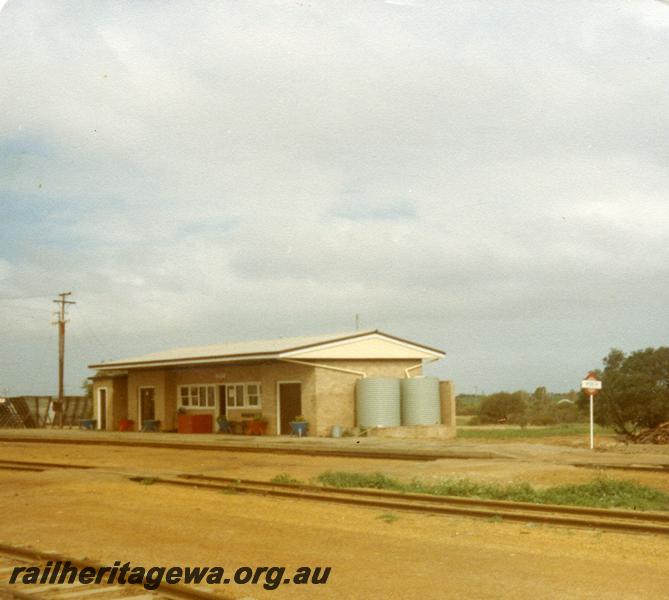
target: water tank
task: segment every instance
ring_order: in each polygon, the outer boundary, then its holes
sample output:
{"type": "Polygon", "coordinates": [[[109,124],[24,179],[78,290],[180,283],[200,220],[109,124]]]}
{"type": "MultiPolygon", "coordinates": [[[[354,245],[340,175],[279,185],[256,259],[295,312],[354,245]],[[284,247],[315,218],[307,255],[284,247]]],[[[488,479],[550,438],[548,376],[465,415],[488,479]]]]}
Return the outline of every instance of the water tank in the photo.
{"type": "Polygon", "coordinates": [[[367,428],[381,426],[389,426],[394,427],[400,425],[400,383],[398,378],[364,378],[357,381],[356,388],[356,407],[357,423],[359,427],[367,428]]]}
{"type": "Polygon", "coordinates": [[[433,425],[441,423],[441,411],[439,387],[439,379],[435,377],[415,377],[401,380],[401,415],[402,425],[433,425]]]}

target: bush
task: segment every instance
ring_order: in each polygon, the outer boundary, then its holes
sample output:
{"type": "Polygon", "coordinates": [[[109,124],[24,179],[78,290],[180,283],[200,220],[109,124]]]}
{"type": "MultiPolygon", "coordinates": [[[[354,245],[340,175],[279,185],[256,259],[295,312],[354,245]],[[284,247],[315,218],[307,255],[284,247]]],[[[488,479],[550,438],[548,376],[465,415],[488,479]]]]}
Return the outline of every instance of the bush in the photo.
{"type": "Polygon", "coordinates": [[[487,423],[514,422],[512,419],[517,419],[525,413],[527,392],[518,391],[513,393],[503,392],[496,393],[485,397],[482,401],[479,410],[478,419],[481,424],[487,423]]]}

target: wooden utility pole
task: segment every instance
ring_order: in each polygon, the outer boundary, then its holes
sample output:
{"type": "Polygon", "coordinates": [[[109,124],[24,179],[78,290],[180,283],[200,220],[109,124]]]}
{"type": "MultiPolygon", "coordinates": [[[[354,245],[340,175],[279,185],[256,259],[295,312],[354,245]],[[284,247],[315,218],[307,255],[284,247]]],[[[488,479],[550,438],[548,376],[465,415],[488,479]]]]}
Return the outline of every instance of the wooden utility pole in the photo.
{"type": "Polygon", "coordinates": [[[58,294],[59,298],[52,301],[60,305],[59,310],[55,313],[58,319],[52,323],[58,325],[59,337],[59,352],[58,375],[58,400],[54,408],[54,423],[62,428],[63,424],[64,388],[64,364],[65,342],[65,325],[68,321],[66,319],[66,306],[77,303],[66,299],[66,297],[71,295],[71,292],[67,292],[58,294]]]}

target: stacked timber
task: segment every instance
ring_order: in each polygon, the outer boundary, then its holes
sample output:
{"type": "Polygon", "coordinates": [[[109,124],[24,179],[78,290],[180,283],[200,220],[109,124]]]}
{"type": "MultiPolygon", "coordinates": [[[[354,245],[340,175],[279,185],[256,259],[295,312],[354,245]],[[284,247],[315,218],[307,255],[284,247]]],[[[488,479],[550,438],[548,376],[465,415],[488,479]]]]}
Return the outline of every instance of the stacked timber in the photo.
{"type": "Polygon", "coordinates": [[[646,444],[669,444],[669,422],[665,422],[651,429],[647,429],[637,434],[633,438],[634,443],[646,444]]]}

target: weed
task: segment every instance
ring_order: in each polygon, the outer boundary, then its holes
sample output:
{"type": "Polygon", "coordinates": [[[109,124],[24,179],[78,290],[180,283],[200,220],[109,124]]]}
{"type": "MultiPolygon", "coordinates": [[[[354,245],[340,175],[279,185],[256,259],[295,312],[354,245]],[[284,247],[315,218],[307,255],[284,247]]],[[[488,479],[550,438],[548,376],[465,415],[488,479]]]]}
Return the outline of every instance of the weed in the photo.
{"type": "Polygon", "coordinates": [[[269,481],[272,483],[289,484],[294,485],[298,485],[302,483],[299,480],[292,477],[288,474],[284,472],[276,476],[269,481]]]}
{"type": "Polygon", "coordinates": [[[392,513],[385,513],[378,516],[377,519],[383,520],[384,522],[389,523],[389,524],[394,522],[400,518],[396,515],[392,513]]]}
{"type": "Polygon", "coordinates": [[[669,510],[669,495],[665,492],[631,481],[612,479],[599,475],[587,484],[568,484],[539,489],[526,482],[504,485],[492,483],[483,483],[465,479],[448,479],[433,483],[426,483],[416,480],[405,483],[378,472],[371,474],[327,471],[319,475],[316,480],[323,485],[341,488],[374,488],[409,493],[421,493],[444,496],[474,497],[484,499],[506,500],[544,504],[552,504],[640,510],[669,510]]]}

